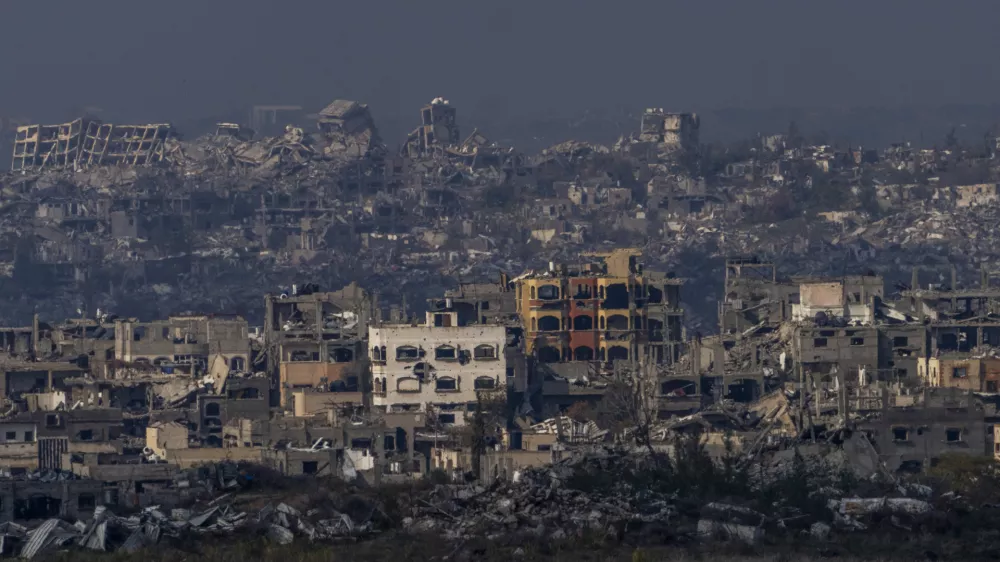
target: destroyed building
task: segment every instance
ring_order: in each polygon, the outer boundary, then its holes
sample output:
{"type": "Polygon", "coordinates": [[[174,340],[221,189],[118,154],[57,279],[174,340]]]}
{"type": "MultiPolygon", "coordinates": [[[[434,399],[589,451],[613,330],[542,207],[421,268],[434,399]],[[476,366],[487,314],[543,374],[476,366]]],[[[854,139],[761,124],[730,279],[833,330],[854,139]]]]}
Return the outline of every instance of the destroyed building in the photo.
{"type": "Polygon", "coordinates": [[[436,149],[440,150],[452,146],[457,146],[461,141],[457,121],[457,110],[448,100],[440,97],[434,99],[421,109],[421,125],[408,136],[405,146],[405,154],[411,157],[418,157],[430,154],[436,149]]]}
{"type": "Polygon", "coordinates": [[[294,285],[289,292],[265,296],[265,317],[264,344],[268,359],[268,369],[277,380],[280,404],[287,408],[293,408],[292,395],[297,389],[311,389],[324,392],[358,393],[362,389],[365,368],[363,361],[367,356],[365,342],[367,325],[370,314],[371,301],[367,292],[354,285],[336,292],[319,292],[315,287],[294,285]]]}
{"type": "Polygon", "coordinates": [[[478,463],[480,479],[513,480],[586,446],[633,439],[632,429],[603,427],[617,386],[642,381],[643,400],[654,410],[656,447],[668,450],[671,436],[699,431],[716,450],[731,432],[748,459],[787,455],[798,446],[841,447],[847,456],[879,459],[889,472],[929,467],[949,453],[989,455],[999,373],[995,274],[996,184],[989,178],[960,175],[955,170],[994,165],[969,152],[895,147],[880,153],[770,135],[719,151],[701,150],[698,115],[649,110],[636,133],[608,146],[571,140],[530,155],[477,129],[462,139],[454,105],[436,97],[398,153],[387,151],[367,104],[335,99],[307,122],[279,123],[301,106],[258,106],[250,123],[218,123],[207,136],[185,141],[169,125],[117,126],[83,118],[60,126],[22,126],[15,135],[14,172],[1,176],[0,269],[5,327],[1,328],[0,508],[12,516],[69,517],[112,505],[171,506],[207,481],[235,486],[231,463],[262,465],[283,476],[334,476],[374,483],[420,478],[437,469],[461,482],[478,463]],[[485,453],[475,456],[466,438],[486,397],[505,399],[509,418],[491,426],[485,453]],[[206,465],[220,472],[211,478],[188,476],[206,465]]]}
{"type": "Polygon", "coordinates": [[[126,125],[113,125],[87,119],[77,119],[68,123],[56,125],[30,125],[17,127],[15,139],[13,170],[29,170],[35,168],[52,168],[114,165],[133,166],[143,166],[162,161],[167,153],[166,141],[173,133],[171,124],[126,125]]]}
{"type": "Polygon", "coordinates": [[[641,131],[639,135],[639,140],[661,146],[668,150],[694,150],[698,148],[700,127],[700,120],[696,113],[669,113],[660,108],[649,108],[643,113],[641,123],[641,131]]]}

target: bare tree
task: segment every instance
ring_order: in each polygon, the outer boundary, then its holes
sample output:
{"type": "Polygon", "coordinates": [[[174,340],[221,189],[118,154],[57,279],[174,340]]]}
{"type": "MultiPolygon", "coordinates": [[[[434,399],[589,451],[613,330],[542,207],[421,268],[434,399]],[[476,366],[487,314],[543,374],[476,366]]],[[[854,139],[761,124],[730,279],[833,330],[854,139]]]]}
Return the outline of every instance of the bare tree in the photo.
{"type": "Polygon", "coordinates": [[[508,402],[505,392],[501,390],[482,390],[477,392],[477,399],[474,413],[465,431],[457,432],[456,436],[461,444],[470,448],[472,457],[471,461],[473,477],[477,479],[481,478],[481,463],[490,443],[501,441],[508,419],[508,402]]]}
{"type": "Polygon", "coordinates": [[[663,459],[653,445],[653,428],[658,418],[658,410],[656,402],[656,373],[646,362],[636,363],[615,362],[611,372],[603,375],[609,385],[602,403],[604,418],[618,433],[629,436],[638,445],[646,448],[655,462],[660,463],[663,459]]]}

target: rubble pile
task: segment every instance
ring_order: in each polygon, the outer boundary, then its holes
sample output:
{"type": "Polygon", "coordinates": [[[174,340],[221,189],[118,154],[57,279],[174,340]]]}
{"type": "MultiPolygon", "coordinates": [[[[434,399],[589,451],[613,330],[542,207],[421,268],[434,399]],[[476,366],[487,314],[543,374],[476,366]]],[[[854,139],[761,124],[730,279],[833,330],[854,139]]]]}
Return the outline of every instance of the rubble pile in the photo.
{"type": "Polygon", "coordinates": [[[49,519],[34,527],[11,522],[5,523],[2,528],[4,548],[18,551],[21,558],[32,559],[49,551],[74,547],[94,551],[130,553],[163,544],[179,543],[194,535],[222,535],[236,533],[264,534],[278,544],[290,544],[297,536],[313,541],[327,541],[339,539],[356,539],[364,536],[372,530],[369,522],[357,524],[346,514],[331,510],[312,510],[304,514],[283,502],[276,505],[268,504],[255,514],[240,511],[229,505],[216,505],[203,510],[175,509],[166,512],[155,506],[143,509],[140,513],[128,516],[117,516],[102,506],[97,508],[92,519],[71,523],[57,518],[49,519]]]}
{"type": "MultiPolygon", "coordinates": [[[[895,528],[913,528],[924,521],[939,519],[942,513],[922,498],[930,497],[930,488],[920,485],[863,485],[858,489],[840,489],[823,476],[829,465],[823,458],[808,458],[810,506],[825,506],[815,510],[782,497],[774,497],[766,514],[752,507],[760,499],[731,497],[728,502],[706,501],[704,489],[664,492],[669,487],[647,453],[602,448],[579,452],[549,467],[519,471],[511,482],[499,482],[488,488],[481,486],[439,486],[427,496],[416,497],[411,507],[413,514],[402,521],[408,531],[442,533],[447,539],[458,541],[476,537],[504,541],[573,539],[587,533],[605,534],[618,540],[682,541],[689,540],[734,540],[753,544],[767,537],[846,533],[875,530],[875,523],[889,516],[895,528]],[[875,497],[851,497],[860,490],[884,489],[888,495],[875,497]]],[[[777,478],[791,478],[786,472],[777,478]]]]}
{"type": "Polygon", "coordinates": [[[134,552],[147,548],[186,544],[200,537],[264,537],[282,546],[298,541],[323,542],[378,540],[397,530],[417,536],[437,536],[460,545],[471,539],[484,539],[508,546],[533,541],[564,542],[596,534],[612,541],[652,544],[699,541],[736,541],[750,544],[799,538],[833,545],[840,537],[854,533],[911,532],[915,531],[944,532],[964,514],[973,513],[978,508],[954,493],[939,494],[924,484],[860,481],[852,490],[830,485],[820,478],[807,480],[808,499],[774,496],[764,510],[760,498],[731,496],[724,501],[709,499],[710,488],[698,487],[669,492],[649,453],[604,447],[579,451],[548,467],[520,469],[510,481],[499,480],[491,484],[449,484],[397,493],[398,511],[388,516],[383,505],[362,488],[280,500],[280,494],[260,507],[261,494],[240,492],[219,472],[220,486],[207,486],[214,498],[191,506],[168,509],[153,505],[128,515],[117,515],[100,505],[88,520],[51,519],[23,523],[7,522],[0,529],[2,552],[33,560],[57,550],[79,549],[103,552],[134,552]],[[881,489],[882,495],[855,495],[881,489]]]}
{"type": "Polygon", "coordinates": [[[440,487],[428,498],[419,498],[415,504],[416,513],[404,521],[404,527],[412,531],[436,531],[453,541],[482,535],[494,539],[522,536],[553,540],[570,538],[587,531],[601,531],[617,535],[621,531],[671,533],[667,525],[676,517],[675,498],[637,487],[631,481],[617,476],[648,466],[648,458],[602,448],[573,456],[550,467],[522,470],[509,482],[499,482],[488,489],[480,486],[462,487],[440,487]]]}

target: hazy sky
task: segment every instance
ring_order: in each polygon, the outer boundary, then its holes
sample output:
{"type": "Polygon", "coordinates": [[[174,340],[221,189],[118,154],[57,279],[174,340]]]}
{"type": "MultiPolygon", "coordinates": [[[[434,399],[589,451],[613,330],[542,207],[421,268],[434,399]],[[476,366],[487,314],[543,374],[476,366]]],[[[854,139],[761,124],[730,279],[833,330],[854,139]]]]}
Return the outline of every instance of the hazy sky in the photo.
{"type": "Polygon", "coordinates": [[[314,111],[335,97],[370,102],[377,120],[417,115],[418,106],[441,94],[465,112],[508,114],[535,107],[534,114],[563,105],[578,108],[623,104],[701,110],[729,107],[993,103],[1000,81],[992,66],[1000,50],[1000,35],[995,31],[1000,5],[996,0],[841,0],[824,2],[749,0],[463,0],[363,0],[174,0],[161,2],[50,0],[35,2],[0,2],[0,116],[52,121],[94,105],[122,118],[153,121],[217,115],[262,103],[302,104],[314,111]]]}

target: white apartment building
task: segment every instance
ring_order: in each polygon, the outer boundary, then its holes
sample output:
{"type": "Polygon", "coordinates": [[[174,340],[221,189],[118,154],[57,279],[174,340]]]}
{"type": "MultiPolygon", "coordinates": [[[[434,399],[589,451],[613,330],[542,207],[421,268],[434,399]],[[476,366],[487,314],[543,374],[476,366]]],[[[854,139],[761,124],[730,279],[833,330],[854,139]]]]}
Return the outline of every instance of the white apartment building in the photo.
{"type": "Polygon", "coordinates": [[[428,312],[426,325],[386,325],[369,328],[369,353],[372,364],[374,406],[384,408],[387,412],[426,411],[428,403],[433,406],[440,423],[447,425],[465,425],[468,412],[474,412],[478,391],[491,391],[506,388],[506,361],[503,353],[506,339],[505,327],[499,326],[458,326],[457,312],[439,313],[428,312]]]}

